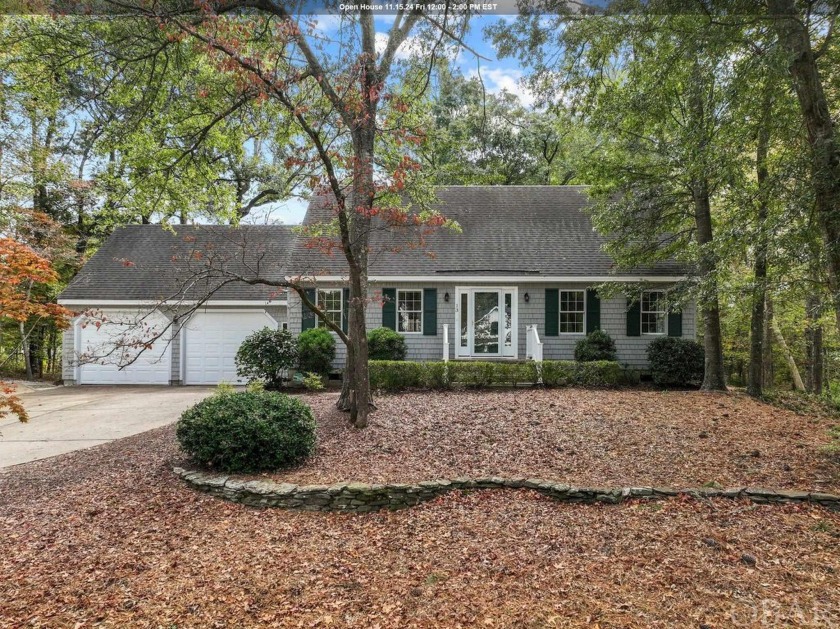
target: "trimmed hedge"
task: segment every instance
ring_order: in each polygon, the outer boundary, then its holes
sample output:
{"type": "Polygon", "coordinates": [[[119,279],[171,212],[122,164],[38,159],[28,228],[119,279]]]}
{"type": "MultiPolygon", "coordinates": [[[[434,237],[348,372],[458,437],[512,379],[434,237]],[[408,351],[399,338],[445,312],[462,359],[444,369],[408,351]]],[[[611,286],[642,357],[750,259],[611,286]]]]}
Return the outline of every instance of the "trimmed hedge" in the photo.
{"type": "Polygon", "coordinates": [[[480,388],[494,386],[537,385],[541,372],[543,385],[552,387],[575,386],[608,387],[638,383],[638,372],[624,369],[619,363],[612,361],[596,361],[585,363],[571,361],[515,362],[487,362],[475,361],[463,362],[455,361],[447,362],[369,361],[370,382],[372,390],[399,391],[409,389],[425,389],[440,390],[455,387],[480,388]]]}
{"type": "Polygon", "coordinates": [[[302,461],[315,450],[316,424],[310,408],[298,400],[283,394],[271,392],[229,392],[223,391],[201,401],[185,411],[176,425],[176,436],[183,450],[198,463],[223,472],[252,472],[276,470],[302,461]]]}

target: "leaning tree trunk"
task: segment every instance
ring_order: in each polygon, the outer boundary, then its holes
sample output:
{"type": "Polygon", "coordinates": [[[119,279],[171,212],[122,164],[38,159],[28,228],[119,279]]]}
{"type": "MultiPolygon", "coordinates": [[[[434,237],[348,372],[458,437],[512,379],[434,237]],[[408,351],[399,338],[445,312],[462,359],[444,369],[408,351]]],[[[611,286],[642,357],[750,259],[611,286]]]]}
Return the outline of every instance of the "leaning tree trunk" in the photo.
{"type": "Polygon", "coordinates": [[[794,386],[797,391],[804,392],[805,388],[799,371],[792,353],[786,342],[776,319],[772,319],[771,328],[788,365],[790,371],[794,386]]]}
{"type": "Polygon", "coordinates": [[[807,131],[811,154],[811,166],[816,214],[824,236],[829,269],[829,282],[831,290],[837,328],[840,332],[840,145],[817,64],[817,56],[812,48],[810,34],[803,15],[798,11],[795,0],[768,0],[768,5],[780,45],[789,55],[788,67],[807,131]]]}
{"type": "Polygon", "coordinates": [[[769,132],[772,113],[772,93],[769,84],[765,86],[762,105],[762,113],[757,134],[756,157],[756,173],[758,190],[757,231],[755,246],[754,281],[751,318],[749,372],[747,387],[748,394],[754,397],[761,397],[763,388],[763,350],[765,307],[767,280],[768,235],[767,229],[768,207],[768,168],[767,161],[770,138],[769,132]]]}

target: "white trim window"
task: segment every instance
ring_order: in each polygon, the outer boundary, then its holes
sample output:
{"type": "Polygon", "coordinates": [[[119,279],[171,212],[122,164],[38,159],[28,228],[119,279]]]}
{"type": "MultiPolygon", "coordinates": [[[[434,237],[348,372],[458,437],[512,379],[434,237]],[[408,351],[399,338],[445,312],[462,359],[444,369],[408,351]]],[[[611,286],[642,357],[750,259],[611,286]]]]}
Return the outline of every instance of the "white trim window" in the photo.
{"type": "Polygon", "coordinates": [[[423,291],[413,289],[409,290],[397,289],[397,322],[398,332],[405,333],[423,333],[423,291]]]}
{"type": "Polygon", "coordinates": [[[641,328],[641,334],[648,335],[664,335],[667,315],[667,308],[666,291],[653,290],[651,291],[644,291],[642,295],[640,312],[641,328]]]}
{"type": "Polygon", "coordinates": [[[559,293],[559,330],[560,334],[583,334],[585,331],[585,291],[581,290],[561,290],[559,293]]]}
{"type": "MultiPolygon", "coordinates": [[[[334,325],[342,327],[343,315],[343,308],[342,289],[338,288],[334,289],[319,289],[317,291],[317,306],[334,325]]],[[[325,326],[320,317],[316,317],[316,326],[325,326]]]]}

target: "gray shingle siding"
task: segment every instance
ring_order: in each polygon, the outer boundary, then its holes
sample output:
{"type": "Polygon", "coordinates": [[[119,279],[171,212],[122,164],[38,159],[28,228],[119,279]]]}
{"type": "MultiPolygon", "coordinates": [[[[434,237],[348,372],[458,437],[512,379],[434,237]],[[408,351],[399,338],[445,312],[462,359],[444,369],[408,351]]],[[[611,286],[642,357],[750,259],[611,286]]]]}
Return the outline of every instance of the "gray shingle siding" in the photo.
{"type": "MultiPolygon", "coordinates": [[[[454,360],[456,339],[455,304],[456,288],[462,284],[450,283],[433,284],[412,282],[398,283],[392,282],[385,286],[373,283],[369,289],[370,302],[366,308],[368,330],[380,327],[382,322],[382,308],[379,300],[382,288],[415,289],[436,288],[438,292],[437,335],[425,336],[421,334],[405,334],[408,360],[441,360],[443,353],[443,324],[449,324],[449,357],[454,360]],[[447,292],[450,296],[449,303],[443,298],[447,292]]],[[[565,334],[549,337],[545,336],[545,288],[581,290],[586,288],[588,284],[529,284],[518,284],[517,358],[525,359],[526,329],[528,325],[536,325],[543,347],[545,360],[572,360],[574,356],[574,346],[585,334],[565,334]],[[529,293],[529,301],[525,303],[524,294],[529,293]]],[[[647,368],[646,347],[655,336],[627,337],[626,332],[626,297],[620,296],[601,300],[601,327],[615,340],[619,362],[637,369],[647,368]]],[[[299,334],[301,329],[301,302],[294,293],[289,299],[289,329],[295,334],[299,334]]],[[[696,334],[695,317],[695,305],[692,301],[683,308],[683,338],[694,339],[696,334]]],[[[339,369],[343,366],[346,352],[343,344],[335,334],[337,353],[334,368],[339,369]]],[[[469,283],[470,287],[499,287],[499,284],[469,283]]],[[[324,285],[319,288],[329,288],[335,285],[324,285]]]]}

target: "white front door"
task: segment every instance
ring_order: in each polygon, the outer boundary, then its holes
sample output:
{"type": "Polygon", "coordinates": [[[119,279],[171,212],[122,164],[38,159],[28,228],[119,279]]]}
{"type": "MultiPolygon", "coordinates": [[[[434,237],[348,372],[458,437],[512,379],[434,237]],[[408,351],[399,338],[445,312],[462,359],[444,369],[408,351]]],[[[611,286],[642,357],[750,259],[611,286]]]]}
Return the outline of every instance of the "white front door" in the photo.
{"type": "Polygon", "coordinates": [[[517,354],[517,288],[476,287],[476,288],[456,288],[456,357],[506,357],[515,358],[517,354]]]}

